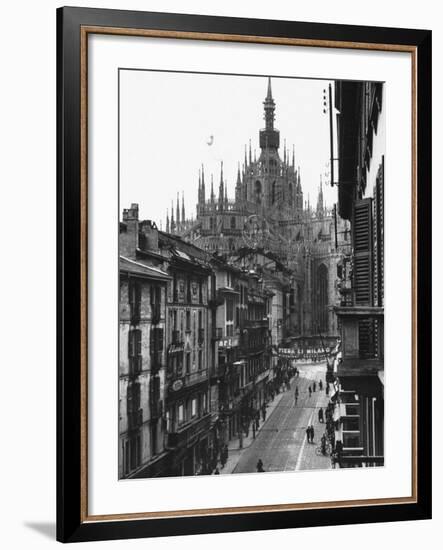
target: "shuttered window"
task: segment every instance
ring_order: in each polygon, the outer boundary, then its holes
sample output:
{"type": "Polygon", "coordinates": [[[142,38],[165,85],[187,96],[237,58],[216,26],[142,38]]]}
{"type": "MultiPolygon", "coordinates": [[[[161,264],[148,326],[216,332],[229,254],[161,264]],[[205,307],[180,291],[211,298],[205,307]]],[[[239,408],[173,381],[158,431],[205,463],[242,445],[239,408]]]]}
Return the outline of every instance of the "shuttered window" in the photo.
{"type": "Polygon", "coordinates": [[[130,374],[134,375],[141,371],[141,356],[142,352],[141,343],[141,330],[137,329],[129,330],[128,339],[128,350],[129,364],[130,374]]]}
{"type": "Polygon", "coordinates": [[[374,305],[380,306],[384,306],[384,158],[382,158],[382,163],[380,164],[374,189],[373,217],[374,265],[374,305]]]}
{"type": "Polygon", "coordinates": [[[157,327],[152,327],[150,333],[150,346],[151,366],[151,370],[156,373],[161,367],[161,355],[163,350],[163,346],[164,332],[163,328],[157,327]]]}
{"type": "Polygon", "coordinates": [[[367,198],[362,200],[356,201],[354,208],[353,224],[354,244],[354,283],[355,305],[372,305],[372,278],[371,274],[372,270],[372,198],[367,198]]]}
{"type": "Polygon", "coordinates": [[[130,318],[132,324],[136,324],[139,322],[141,313],[141,284],[139,280],[130,279],[128,287],[128,298],[130,309],[130,318]]]}

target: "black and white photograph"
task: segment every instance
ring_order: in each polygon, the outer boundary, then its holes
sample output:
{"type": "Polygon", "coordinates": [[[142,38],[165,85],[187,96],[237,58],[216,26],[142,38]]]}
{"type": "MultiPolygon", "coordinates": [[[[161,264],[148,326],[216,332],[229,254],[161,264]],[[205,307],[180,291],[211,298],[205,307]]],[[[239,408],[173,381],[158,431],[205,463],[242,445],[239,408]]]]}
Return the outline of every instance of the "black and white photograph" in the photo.
{"type": "Polygon", "coordinates": [[[119,365],[118,467],[119,479],[266,473],[384,466],[384,235],[385,87],[383,82],[292,78],[269,75],[210,74],[121,68],[118,75],[119,95],[119,365]]]}

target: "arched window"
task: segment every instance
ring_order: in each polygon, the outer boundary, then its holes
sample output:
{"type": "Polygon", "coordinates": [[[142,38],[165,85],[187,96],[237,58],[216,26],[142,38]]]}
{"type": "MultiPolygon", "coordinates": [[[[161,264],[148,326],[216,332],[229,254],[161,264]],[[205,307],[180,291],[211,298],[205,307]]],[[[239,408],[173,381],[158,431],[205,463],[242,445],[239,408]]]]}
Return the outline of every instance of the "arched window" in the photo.
{"type": "Polygon", "coordinates": [[[276,199],[276,183],[275,180],[272,184],[271,191],[271,203],[274,204],[276,199]]]}
{"type": "Polygon", "coordinates": [[[320,264],[317,271],[317,297],[317,318],[320,331],[327,332],[329,328],[328,323],[328,269],[324,264],[320,264]]]}
{"type": "Polygon", "coordinates": [[[232,216],[230,221],[230,225],[231,229],[235,229],[236,227],[236,220],[235,216],[232,216]]]}
{"type": "Polygon", "coordinates": [[[292,205],[293,201],[293,191],[292,182],[289,182],[289,204],[292,205]]]}
{"type": "Polygon", "coordinates": [[[261,205],[262,188],[261,182],[258,179],[255,183],[255,198],[257,203],[261,205]]]}

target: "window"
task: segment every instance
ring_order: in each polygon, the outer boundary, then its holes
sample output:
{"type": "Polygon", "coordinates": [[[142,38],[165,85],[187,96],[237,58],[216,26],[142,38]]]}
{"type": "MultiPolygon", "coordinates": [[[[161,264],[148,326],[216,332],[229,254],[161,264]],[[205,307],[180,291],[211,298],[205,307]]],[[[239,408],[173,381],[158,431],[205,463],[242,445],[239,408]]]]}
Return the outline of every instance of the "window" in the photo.
{"type": "Polygon", "coordinates": [[[136,324],[139,322],[141,313],[141,284],[139,280],[130,279],[128,286],[128,298],[130,309],[130,319],[132,324],[136,324]]]}
{"type": "Polygon", "coordinates": [[[151,300],[151,320],[152,324],[159,324],[161,317],[161,287],[157,285],[158,286],[151,286],[151,290],[150,294],[151,300]]]}
{"type": "Polygon", "coordinates": [[[191,329],[191,313],[188,309],[188,311],[186,311],[186,331],[190,331],[191,329]]]}
{"type": "Polygon", "coordinates": [[[186,374],[190,374],[191,370],[191,354],[192,353],[188,352],[186,354],[186,374]]]}
{"type": "Polygon", "coordinates": [[[157,454],[157,422],[154,422],[151,426],[151,451],[153,457],[157,454]]]}
{"type": "Polygon", "coordinates": [[[229,322],[233,321],[234,317],[234,312],[233,301],[232,299],[228,299],[226,302],[226,321],[229,322]]]}
{"type": "Polygon", "coordinates": [[[255,195],[256,203],[261,204],[262,187],[261,182],[257,180],[255,183],[255,195]]]}
{"type": "Polygon", "coordinates": [[[173,279],[173,301],[176,302],[178,301],[178,286],[177,277],[175,273],[174,272],[173,279]]]}
{"type": "Polygon", "coordinates": [[[129,439],[125,442],[124,451],[124,469],[126,475],[132,470],[138,467],[141,461],[141,436],[139,435],[129,439]]]}
{"type": "Polygon", "coordinates": [[[203,362],[202,359],[203,355],[202,354],[202,350],[199,350],[198,355],[198,369],[201,370],[202,370],[203,366],[203,362]]]}
{"type": "Polygon", "coordinates": [[[197,398],[193,398],[191,402],[191,417],[193,417],[197,416],[198,411],[197,410],[197,398]]]}
{"type": "Polygon", "coordinates": [[[151,369],[154,373],[159,370],[161,366],[161,359],[163,348],[163,341],[164,337],[163,335],[164,331],[163,328],[156,327],[152,327],[150,334],[150,349],[151,365],[151,369]]]}
{"type": "Polygon", "coordinates": [[[191,286],[191,281],[192,280],[188,279],[186,281],[186,299],[188,303],[191,303],[192,301],[191,286]]]}
{"type": "Polygon", "coordinates": [[[230,223],[231,229],[235,229],[236,227],[236,219],[235,217],[231,217],[230,223]]]}
{"type": "Polygon", "coordinates": [[[184,421],[184,408],[183,404],[179,404],[178,407],[178,423],[179,425],[183,423],[184,421]]]}
{"type": "Polygon", "coordinates": [[[142,365],[141,348],[141,330],[137,329],[131,329],[128,334],[128,347],[129,369],[129,374],[132,375],[138,374],[141,370],[142,365]]]}

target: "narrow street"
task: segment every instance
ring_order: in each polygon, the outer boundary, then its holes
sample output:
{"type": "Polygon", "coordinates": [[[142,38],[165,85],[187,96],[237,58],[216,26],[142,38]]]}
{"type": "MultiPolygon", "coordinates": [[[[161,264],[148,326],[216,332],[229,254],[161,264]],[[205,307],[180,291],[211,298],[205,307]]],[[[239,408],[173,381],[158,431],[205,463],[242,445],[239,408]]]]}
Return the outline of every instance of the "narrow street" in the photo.
{"type": "Polygon", "coordinates": [[[326,425],[318,421],[318,411],[320,407],[325,408],[329,400],[324,388],[326,368],[325,363],[315,363],[299,366],[300,376],[291,380],[291,390],[279,395],[269,405],[267,411],[267,418],[256,437],[249,446],[238,453],[236,463],[231,469],[232,473],[256,472],[257,460],[262,459],[264,471],[288,471],[314,469],[331,469],[330,457],[316,456],[316,449],[320,444],[320,439],[326,425]],[[305,429],[312,424],[315,430],[314,443],[307,443],[305,429]],[[310,398],[308,388],[315,380],[317,388],[310,398]],[[297,404],[295,406],[294,394],[297,385],[300,393],[297,404]],[[318,383],[321,379],[323,383],[323,391],[319,390],[318,383]]]}

